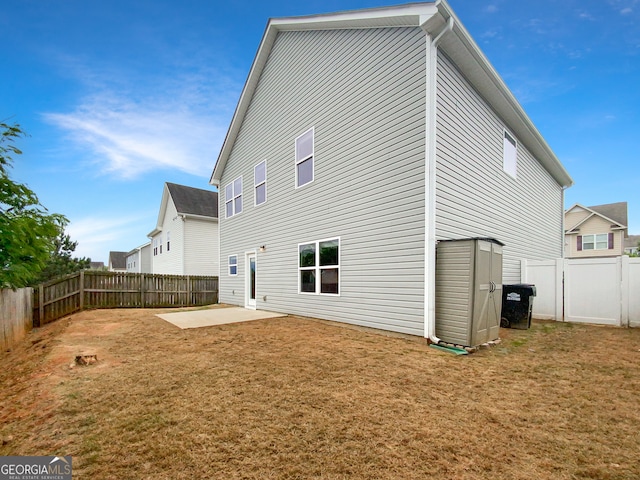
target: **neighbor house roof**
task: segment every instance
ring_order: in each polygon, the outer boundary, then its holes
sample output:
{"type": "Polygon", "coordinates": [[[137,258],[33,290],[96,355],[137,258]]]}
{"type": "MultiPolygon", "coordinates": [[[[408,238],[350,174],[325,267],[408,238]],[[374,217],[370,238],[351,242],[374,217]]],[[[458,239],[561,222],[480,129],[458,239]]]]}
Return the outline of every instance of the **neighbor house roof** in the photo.
{"type": "Polygon", "coordinates": [[[419,27],[432,37],[438,36],[449,25],[452,31],[441,38],[439,46],[462,70],[465,76],[529,150],[544,166],[560,185],[567,187],[574,183],[571,178],[503,81],[453,12],[445,0],[436,0],[431,2],[415,3],[396,6],[300,17],[292,17],[269,20],[257,53],[251,68],[210,180],[211,184],[218,185],[253,95],[278,33],[282,31],[291,31],[396,27],[419,27]]]}
{"type": "Polygon", "coordinates": [[[176,208],[177,214],[186,217],[192,216],[213,221],[217,221],[218,217],[218,193],[214,191],[202,189],[166,182],[164,188],[156,228],[147,235],[151,237],[162,231],[162,226],[169,198],[171,198],[176,208]]]}
{"type": "MultiPolygon", "coordinates": [[[[586,217],[573,226],[569,226],[566,231],[568,233],[576,233],[578,228],[595,215],[596,215],[611,223],[611,228],[614,230],[627,229],[628,218],[627,215],[627,202],[619,202],[615,203],[598,205],[588,207],[578,204],[575,205],[565,211],[565,215],[575,209],[583,209],[589,213],[586,217]]],[[[627,236],[629,232],[625,232],[625,236],[627,236]]]]}
{"type": "Polygon", "coordinates": [[[640,241],[640,235],[628,235],[624,242],[624,248],[633,248],[638,247],[638,245],[640,241]]]}
{"type": "Polygon", "coordinates": [[[111,268],[120,269],[126,269],[126,260],[127,252],[115,251],[111,251],[109,254],[109,264],[111,268]]]}
{"type": "Polygon", "coordinates": [[[190,187],[167,182],[166,185],[173,200],[178,213],[212,217],[218,218],[218,193],[213,191],[190,187]]]}

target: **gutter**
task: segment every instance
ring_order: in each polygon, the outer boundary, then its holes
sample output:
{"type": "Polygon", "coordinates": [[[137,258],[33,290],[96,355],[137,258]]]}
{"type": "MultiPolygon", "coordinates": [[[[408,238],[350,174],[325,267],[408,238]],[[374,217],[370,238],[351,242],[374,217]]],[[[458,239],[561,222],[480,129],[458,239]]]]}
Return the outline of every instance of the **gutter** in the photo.
{"type": "Polygon", "coordinates": [[[435,325],[436,321],[435,314],[436,246],[436,119],[437,111],[436,107],[437,95],[437,49],[440,41],[446,33],[452,31],[455,23],[454,18],[450,15],[445,26],[432,41],[429,32],[427,32],[426,99],[427,103],[426,110],[426,137],[425,194],[426,198],[425,219],[425,280],[424,336],[431,342],[437,344],[440,340],[435,333],[435,325]]]}

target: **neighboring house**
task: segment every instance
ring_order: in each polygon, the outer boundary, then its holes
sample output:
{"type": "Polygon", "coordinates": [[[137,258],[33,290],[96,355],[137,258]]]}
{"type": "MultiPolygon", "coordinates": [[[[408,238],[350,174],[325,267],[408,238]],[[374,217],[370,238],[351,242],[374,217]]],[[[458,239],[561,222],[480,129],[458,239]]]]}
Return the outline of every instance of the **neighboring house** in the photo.
{"type": "Polygon", "coordinates": [[[127,272],[136,273],[151,273],[151,242],[148,242],[134,249],[127,253],[126,264],[127,272]]]}
{"type": "Polygon", "coordinates": [[[220,190],[220,302],[332,320],[435,338],[435,253],[437,240],[473,237],[493,237],[504,243],[504,283],[519,283],[521,259],[553,259],[563,255],[563,189],[572,184],[571,178],[445,1],[331,14],[269,20],[210,181],[220,190]]]}
{"type": "Polygon", "coordinates": [[[127,252],[111,251],[109,254],[108,270],[114,272],[127,272],[126,265],[126,260],[127,252]]]}
{"type": "Polygon", "coordinates": [[[105,268],[104,262],[103,262],[94,261],[90,262],[90,270],[104,270],[105,268]]]}
{"type": "Polygon", "coordinates": [[[624,253],[629,254],[638,254],[640,250],[639,246],[640,240],[640,235],[630,235],[625,239],[624,248],[624,253]]]}
{"type": "Polygon", "coordinates": [[[218,193],[211,191],[165,182],[156,228],[149,233],[151,253],[151,271],[155,274],[196,275],[219,275],[218,222],[218,193]]]}
{"type": "Polygon", "coordinates": [[[621,256],[624,252],[624,245],[627,235],[627,202],[614,203],[587,207],[577,204],[566,210],[565,215],[565,257],[569,258],[621,256]]]}

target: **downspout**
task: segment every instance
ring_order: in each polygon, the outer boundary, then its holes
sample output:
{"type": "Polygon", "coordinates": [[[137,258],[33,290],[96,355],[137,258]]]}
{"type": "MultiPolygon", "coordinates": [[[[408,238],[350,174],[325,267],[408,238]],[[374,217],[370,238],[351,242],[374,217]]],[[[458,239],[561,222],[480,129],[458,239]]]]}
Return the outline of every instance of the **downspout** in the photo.
{"type": "Polygon", "coordinates": [[[435,266],[436,254],[436,119],[437,110],[436,106],[437,98],[437,50],[439,42],[445,34],[453,29],[454,23],[453,17],[449,17],[446,25],[434,39],[427,33],[426,98],[427,103],[426,110],[426,151],[425,186],[426,203],[425,214],[425,280],[424,284],[425,290],[425,320],[425,336],[431,342],[436,344],[441,341],[435,334],[435,290],[436,270],[435,266]]]}

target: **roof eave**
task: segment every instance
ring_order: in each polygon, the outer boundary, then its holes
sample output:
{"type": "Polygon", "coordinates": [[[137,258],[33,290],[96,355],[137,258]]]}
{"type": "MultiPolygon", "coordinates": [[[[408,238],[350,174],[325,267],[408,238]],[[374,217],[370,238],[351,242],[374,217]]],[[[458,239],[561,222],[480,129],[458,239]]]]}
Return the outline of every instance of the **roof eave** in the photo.
{"type": "MultiPolygon", "coordinates": [[[[574,182],[570,176],[500,76],[446,2],[443,0],[438,3],[439,14],[443,21],[448,21],[449,17],[453,17],[454,23],[452,31],[455,35],[445,35],[440,42],[439,47],[458,65],[466,65],[463,74],[474,86],[513,132],[519,141],[525,145],[562,187],[569,188],[574,182]]],[[[429,22],[435,23],[435,19],[429,22]]]]}
{"type": "Polygon", "coordinates": [[[496,71],[451,9],[445,0],[437,0],[431,3],[409,4],[399,6],[302,17],[294,17],[269,20],[224,141],[209,183],[219,188],[222,174],[262,71],[279,31],[295,31],[319,29],[370,28],[410,26],[420,27],[429,34],[436,33],[451,16],[454,20],[453,33],[443,37],[439,46],[457,65],[465,65],[464,75],[472,83],[518,138],[543,165],[561,186],[566,188],[573,185],[573,181],[565,169],[496,71]]]}

